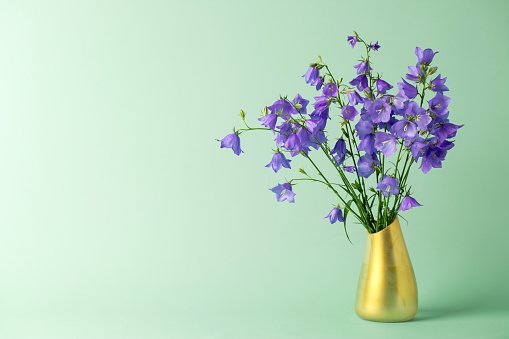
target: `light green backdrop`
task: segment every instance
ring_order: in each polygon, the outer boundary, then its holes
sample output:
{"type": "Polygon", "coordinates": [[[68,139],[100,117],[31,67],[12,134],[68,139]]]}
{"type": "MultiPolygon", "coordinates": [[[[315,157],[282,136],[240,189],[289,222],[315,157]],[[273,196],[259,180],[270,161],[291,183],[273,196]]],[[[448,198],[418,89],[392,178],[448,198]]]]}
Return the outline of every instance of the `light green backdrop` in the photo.
{"type": "Polygon", "coordinates": [[[509,338],[508,208],[507,109],[508,2],[498,1],[291,1],[284,2],[60,1],[20,1],[0,1],[0,338],[177,338],[237,339],[342,338],[509,338]],[[242,124],[237,112],[243,108],[254,126],[261,107],[272,103],[280,94],[310,98],[317,93],[300,78],[319,53],[336,73],[350,81],[361,50],[348,47],[346,38],[355,28],[364,38],[381,43],[373,66],[394,86],[415,61],[415,45],[440,51],[435,60],[450,89],[452,121],[465,124],[442,168],[424,175],[415,169],[410,179],[422,207],[404,213],[403,230],[418,281],[420,309],[415,320],[401,325],[364,322],[355,315],[353,306],[366,235],[360,226],[350,225],[351,246],[339,224],[331,225],[323,218],[337,201],[319,186],[298,184],[295,204],[277,203],[269,188],[293,176],[287,169],[276,174],[264,167],[271,159],[272,135],[262,133],[242,135],[243,154],[238,157],[215,142],[242,124]]]}

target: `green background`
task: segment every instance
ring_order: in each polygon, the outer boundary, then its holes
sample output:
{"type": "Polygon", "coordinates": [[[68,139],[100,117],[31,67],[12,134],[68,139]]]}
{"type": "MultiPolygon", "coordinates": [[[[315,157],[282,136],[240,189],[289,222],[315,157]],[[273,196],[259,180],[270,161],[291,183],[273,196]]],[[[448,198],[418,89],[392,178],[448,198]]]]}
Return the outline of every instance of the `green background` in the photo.
{"type": "MultiPolygon", "coordinates": [[[[59,1],[20,1],[0,1],[0,338],[193,338],[220,339],[361,338],[509,338],[508,200],[507,111],[508,1],[289,1],[285,2],[59,1]],[[299,175],[295,170],[276,173],[264,166],[270,161],[273,135],[263,132],[242,134],[241,146],[245,153],[238,157],[215,142],[241,125],[238,110],[245,109],[249,123],[256,125],[261,107],[272,104],[280,95],[312,97],[317,93],[300,78],[319,53],[335,74],[350,81],[362,50],[350,48],[345,39],[353,30],[382,46],[374,56],[374,68],[393,86],[416,61],[414,46],[438,50],[435,61],[449,88],[451,121],[463,125],[442,169],[423,174],[415,167],[410,178],[417,199],[424,206],[404,213],[402,226],[418,283],[420,309],[414,321],[389,325],[363,321],[353,312],[356,287],[364,250],[365,232],[360,225],[348,224],[353,246],[348,243],[341,224],[331,225],[324,217],[337,202],[323,187],[305,183],[294,186],[296,204],[278,203],[269,188],[299,175]]],[[[301,159],[295,158],[292,167],[312,170],[301,159]]]]}

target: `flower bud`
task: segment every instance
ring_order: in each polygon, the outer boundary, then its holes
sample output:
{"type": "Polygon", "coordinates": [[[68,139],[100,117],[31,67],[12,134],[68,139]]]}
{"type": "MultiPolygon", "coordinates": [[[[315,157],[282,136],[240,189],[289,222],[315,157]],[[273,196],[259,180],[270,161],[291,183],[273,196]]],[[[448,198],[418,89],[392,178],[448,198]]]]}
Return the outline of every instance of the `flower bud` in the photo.
{"type": "Polygon", "coordinates": [[[318,65],[314,67],[318,70],[319,70],[323,68],[325,66],[321,65],[318,65]]]}
{"type": "Polygon", "coordinates": [[[436,66],[435,66],[430,69],[428,74],[431,75],[435,73],[437,71],[438,67],[436,66]]]}
{"type": "Polygon", "coordinates": [[[348,94],[355,93],[355,89],[351,89],[349,88],[347,89],[346,89],[342,91],[341,92],[341,93],[348,94]]]}
{"type": "Polygon", "coordinates": [[[303,174],[307,175],[307,173],[301,168],[299,168],[299,172],[303,173],[303,174]]]}
{"type": "Polygon", "coordinates": [[[300,109],[302,108],[302,105],[300,103],[296,103],[294,106],[295,108],[300,109]]]}
{"type": "Polygon", "coordinates": [[[240,113],[240,117],[243,119],[241,120],[245,120],[245,113],[241,108],[240,113]]]}
{"type": "Polygon", "coordinates": [[[321,56],[318,55],[318,59],[321,63],[322,61],[321,56]]]}
{"type": "Polygon", "coordinates": [[[267,116],[268,114],[268,108],[266,105],[262,110],[262,116],[267,116]]]}

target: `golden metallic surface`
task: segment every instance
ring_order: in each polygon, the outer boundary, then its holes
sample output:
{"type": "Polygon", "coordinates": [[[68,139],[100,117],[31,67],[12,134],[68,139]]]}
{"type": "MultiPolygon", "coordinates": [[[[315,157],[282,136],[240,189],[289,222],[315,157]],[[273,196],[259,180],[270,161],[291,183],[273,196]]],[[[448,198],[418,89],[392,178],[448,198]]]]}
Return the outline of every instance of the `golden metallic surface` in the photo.
{"type": "Polygon", "coordinates": [[[376,233],[367,233],[366,249],[358,285],[355,310],[358,316],[366,320],[384,322],[397,322],[410,320],[416,315],[418,303],[416,280],[401,230],[397,216],[393,223],[383,230],[376,233]]]}

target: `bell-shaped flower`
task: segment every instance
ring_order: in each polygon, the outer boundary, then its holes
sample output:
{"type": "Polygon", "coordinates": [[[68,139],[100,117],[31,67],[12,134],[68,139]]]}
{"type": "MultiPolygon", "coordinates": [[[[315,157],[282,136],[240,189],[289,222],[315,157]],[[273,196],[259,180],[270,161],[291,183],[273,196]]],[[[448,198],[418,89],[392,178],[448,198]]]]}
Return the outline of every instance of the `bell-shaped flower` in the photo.
{"type": "Polygon", "coordinates": [[[319,70],[314,66],[310,66],[307,71],[302,77],[304,77],[306,82],[306,83],[310,84],[314,82],[319,75],[319,70]]]}
{"type": "Polygon", "coordinates": [[[442,95],[444,91],[449,91],[449,89],[445,84],[447,77],[443,78],[441,78],[441,74],[439,74],[436,78],[431,81],[431,89],[436,92],[442,93],[442,95]]]}
{"type": "Polygon", "coordinates": [[[415,207],[422,206],[422,205],[418,203],[415,199],[409,196],[406,196],[402,199],[400,207],[398,210],[398,212],[405,211],[410,209],[413,207],[415,207]]]}
{"type": "Polygon", "coordinates": [[[242,152],[243,152],[240,147],[240,139],[237,133],[233,133],[226,136],[221,140],[216,140],[221,142],[220,148],[232,148],[234,154],[238,155],[242,152]]]}
{"type": "Polygon", "coordinates": [[[378,79],[376,82],[376,86],[379,93],[384,94],[385,94],[387,90],[389,90],[393,88],[393,86],[389,84],[385,81],[381,79],[378,79]]]}
{"type": "Polygon", "coordinates": [[[331,82],[330,82],[326,84],[323,89],[323,95],[328,98],[331,97],[337,96],[338,94],[338,87],[335,83],[331,82]]]}
{"type": "Polygon", "coordinates": [[[409,72],[405,77],[408,80],[416,82],[419,82],[424,75],[419,65],[415,66],[408,66],[409,72]]]}
{"type": "Polygon", "coordinates": [[[270,190],[276,194],[276,197],[278,202],[287,201],[290,203],[294,203],[294,197],[296,194],[292,191],[292,187],[289,183],[285,183],[283,184],[279,184],[276,186],[270,189],[270,190]]]}
{"type": "Polygon", "coordinates": [[[300,138],[295,134],[291,134],[288,138],[285,143],[284,146],[287,150],[292,151],[291,156],[293,157],[302,151],[302,147],[300,138]]]}
{"type": "Polygon", "coordinates": [[[273,113],[279,113],[279,117],[280,116],[286,120],[288,119],[291,114],[297,114],[299,113],[291,103],[284,99],[281,99],[276,101],[273,105],[267,107],[273,113]]]}
{"type": "Polygon", "coordinates": [[[272,168],[276,173],[283,167],[290,169],[291,168],[289,162],[290,164],[291,160],[287,160],[284,155],[284,154],[277,150],[275,154],[274,154],[270,163],[265,166],[266,167],[272,167],[272,168]]]}
{"type": "Polygon", "coordinates": [[[417,93],[417,88],[414,86],[410,84],[403,79],[402,78],[403,82],[401,82],[397,83],[399,90],[404,92],[404,93],[408,99],[412,99],[416,97],[417,93]]]}
{"type": "Polygon", "coordinates": [[[351,106],[354,106],[360,103],[360,104],[364,103],[364,101],[357,91],[353,91],[355,92],[349,93],[348,92],[347,97],[351,106]]]}
{"type": "Polygon", "coordinates": [[[352,66],[358,70],[356,71],[358,75],[368,73],[373,70],[373,69],[369,63],[368,60],[363,60],[362,62],[357,65],[354,66],[352,66]]]}
{"type": "Polygon", "coordinates": [[[423,172],[425,174],[431,170],[431,168],[442,168],[442,162],[445,158],[447,151],[439,147],[433,146],[429,146],[424,149],[425,151],[422,157],[422,160],[420,168],[423,172]]]}
{"type": "Polygon", "coordinates": [[[365,178],[367,178],[372,174],[374,170],[373,168],[374,164],[374,160],[372,156],[367,154],[362,156],[358,159],[357,166],[359,176],[361,176],[365,178]]]}
{"type": "Polygon", "coordinates": [[[429,107],[431,112],[438,116],[442,116],[446,115],[449,111],[448,110],[448,106],[451,100],[451,98],[445,96],[441,93],[437,92],[435,96],[431,99],[429,101],[429,107]]]}
{"type": "Polygon", "coordinates": [[[342,111],[341,109],[343,117],[345,120],[354,121],[356,116],[360,113],[354,108],[356,107],[347,105],[345,106],[343,106],[342,111]]]}
{"type": "Polygon", "coordinates": [[[389,157],[390,156],[396,151],[397,147],[397,142],[395,137],[391,134],[377,131],[375,134],[375,139],[374,147],[378,150],[382,151],[382,152],[385,157],[389,157]]]}
{"type": "Polygon", "coordinates": [[[360,142],[358,146],[358,150],[360,151],[364,151],[368,154],[371,154],[376,152],[374,135],[370,134],[367,134],[360,142]]]}
{"type": "Polygon", "coordinates": [[[270,128],[273,132],[274,134],[274,130],[277,122],[277,115],[274,113],[272,113],[257,119],[263,123],[261,124],[267,128],[270,128]]]}
{"type": "Polygon", "coordinates": [[[307,105],[309,104],[309,100],[303,99],[301,95],[299,94],[297,94],[293,100],[292,102],[298,109],[301,114],[307,114],[307,105]],[[300,106],[300,107],[298,106],[299,104],[300,106]]]}
{"type": "Polygon", "coordinates": [[[433,51],[429,48],[424,50],[424,52],[421,48],[417,47],[416,46],[415,53],[418,58],[418,64],[422,64],[427,65],[431,63],[434,57],[434,55],[438,53],[438,51],[433,53],[433,51]]]}
{"type": "Polygon", "coordinates": [[[346,172],[353,173],[355,172],[355,167],[353,166],[345,166],[344,169],[346,172]]]}
{"type": "Polygon", "coordinates": [[[315,87],[317,91],[321,89],[323,85],[324,81],[324,77],[322,76],[323,77],[318,77],[313,81],[314,82],[310,85],[315,86],[315,87]]]}
{"type": "Polygon", "coordinates": [[[363,91],[366,89],[369,89],[367,76],[364,74],[362,74],[358,76],[351,81],[350,80],[350,85],[355,86],[357,86],[357,89],[362,92],[363,91]]]}
{"type": "Polygon", "coordinates": [[[378,40],[376,43],[369,45],[369,48],[375,51],[379,51],[377,50],[381,47],[378,43],[378,40]]]}
{"type": "Polygon", "coordinates": [[[358,38],[354,36],[347,36],[347,40],[351,47],[354,48],[354,47],[358,40],[358,38]]]}
{"type": "Polygon", "coordinates": [[[343,139],[339,139],[336,143],[334,147],[331,151],[330,154],[332,155],[336,154],[341,157],[342,156],[346,155],[346,144],[344,140],[343,139]]]}
{"type": "Polygon", "coordinates": [[[355,126],[356,132],[357,130],[357,137],[358,135],[359,139],[363,139],[366,135],[371,134],[373,133],[374,129],[374,125],[372,122],[368,121],[359,121],[355,126]]]}
{"type": "Polygon", "coordinates": [[[383,180],[378,183],[376,187],[377,190],[381,190],[384,197],[388,197],[389,193],[392,196],[399,194],[399,180],[395,178],[385,175],[384,176],[383,180]]]}
{"type": "Polygon", "coordinates": [[[378,98],[371,102],[366,102],[365,105],[374,123],[387,122],[390,120],[391,114],[391,106],[387,104],[384,100],[378,98]]]}
{"type": "Polygon", "coordinates": [[[345,222],[345,220],[343,218],[342,212],[340,208],[339,210],[339,207],[335,207],[337,208],[333,208],[325,218],[327,218],[329,219],[331,224],[332,224],[338,221],[341,222],[345,222]]]}

